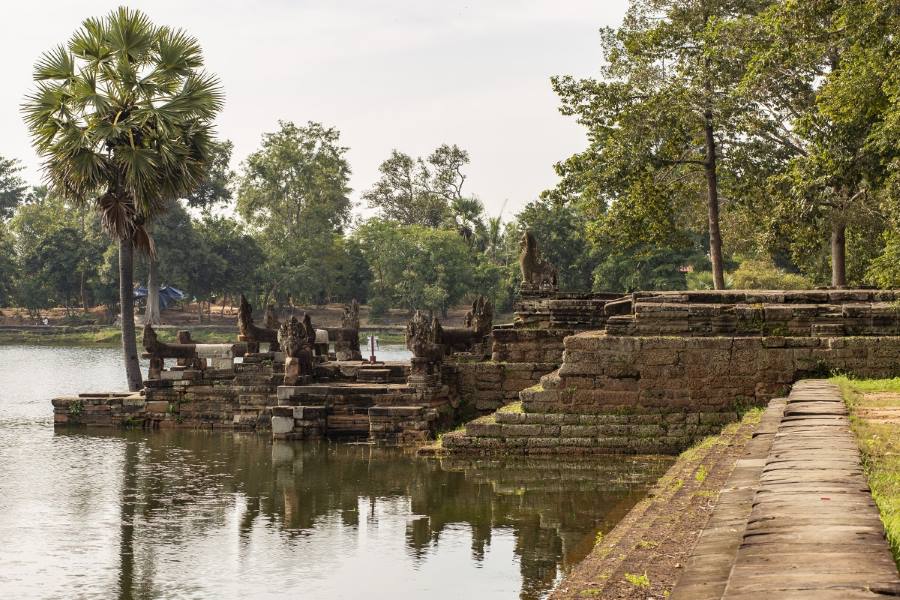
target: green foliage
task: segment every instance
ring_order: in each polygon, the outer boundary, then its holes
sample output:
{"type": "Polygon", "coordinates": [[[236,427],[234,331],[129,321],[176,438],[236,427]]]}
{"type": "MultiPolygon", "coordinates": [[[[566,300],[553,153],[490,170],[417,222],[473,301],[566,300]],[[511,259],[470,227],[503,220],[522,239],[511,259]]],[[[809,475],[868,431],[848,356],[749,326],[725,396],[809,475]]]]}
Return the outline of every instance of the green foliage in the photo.
{"type": "Polygon", "coordinates": [[[164,211],[170,201],[191,193],[202,179],[210,152],[212,122],[224,102],[217,78],[203,71],[202,52],[196,40],[180,30],[154,25],[143,12],[122,7],[101,18],[87,19],[67,43],[43,54],[34,68],[35,89],[27,97],[22,109],[36,149],[44,160],[45,173],[55,191],[78,203],[94,203],[102,212],[103,224],[115,239],[146,239],[141,233],[143,219],[164,211]]]}
{"type": "Polygon", "coordinates": [[[233,150],[233,144],[230,140],[219,141],[213,140],[210,144],[205,172],[196,188],[186,198],[187,202],[190,207],[208,210],[217,205],[229,202],[232,198],[231,183],[235,175],[230,167],[230,163],[233,150]]]}
{"type": "Polygon", "coordinates": [[[19,175],[22,169],[18,160],[14,159],[7,159],[0,155],[0,221],[11,217],[16,206],[25,199],[27,187],[24,181],[19,175]]]}
{"type": "Polygon", "coordinates": [[[448,309],[462,301],[467,294],[476,292],[473,265],[477,259],[472,250],[455,231],[414,225],[401,226],[385,220],[371,219],[360,226],[354,234],[371,269],[372,277],[370,296],[373,302],[410,309],[425,309],[445,314],[448,309]]]}
{"type": "Polygon", "coordinates": [[[290,297],[295,302],[323,301],[337,296],[339,285],[333,266],[345,258],[340,237],[350,218],[349,180],[350,168],[345,156],[347,149],[339,145],[339,131],[311,122],[303,127],[281,120],[278,131],[263,135],[261,148],[250,155],[244,163],[238,190],[237,211],[248,223],[268,259],[265,270],[267,289],[282,298],[290,297]]]}
{"type": "Polygon", "coordinates": [[[378,209],[383,219],[397,222],[404,225],[417,225],[429,227],[439,227],[455,216],[450,204],[458,215],[463,214],[463,225],[467,210],[458,203],[463,199],[462,188],[466,178],[461,169],[469,162],[469,153],[455,145],[442,144],[426,159],[412,157],[396,150],[379,166],[380,178],[363,196],[370,208],[378,209]]]}
{"type": "Polygon", "coordinates": [[[900,231],[885,231],[884,236],[884,251],[870,263],[866,273],[866,278],[869,282],[882,288],[900,288],[900,231]]]}
{"type": "Polygon", "coordinates": [[[101,235],[97,215],[85,207],[77,207],[57,196],[48,194],[45,188],[36,188],[25,203],[20,204],[9,224],[10,232],[15,238],[15,250],[16,268],[21,275],[14,286],[9,286],[17,304],[32,310],[37,310],[57,306],[71,307],[75,304],[95,302],[96,288],[101,285],[98,267],[110,242],[101,235]]]}
{"type": "Polygon", "coordinates": [[[637,243],[626,246],[618,246],[607,240],[598,244],[598,253],[602,257],[594,272],[594,288],[599,290],[620,291],[653,290],[678,290],[687,288],[687,274],[683,267],[692,266],[696,269],[708,269],[709,264],[698,238],[694,245],[687,244],[675,249],[662,248],[654,245],[637,243]]]}
{"type": "Polygon", "coordinates": [[[17,275],[17,270],[15,250],[12,238],[8,232],[4,223],[0,220],[0,307],[10,306],[12,303],[12,296],[14,292],[17,275]]]}
{"type": "Polygon", "coordinates": [[[737,289],[808,289],[813,287],[812,283],[802,275],[786,272],[776,267],[771,263],[763,260],[751,260],[743,261],[737,270],[732,273],[733,287],[737,289]]]}

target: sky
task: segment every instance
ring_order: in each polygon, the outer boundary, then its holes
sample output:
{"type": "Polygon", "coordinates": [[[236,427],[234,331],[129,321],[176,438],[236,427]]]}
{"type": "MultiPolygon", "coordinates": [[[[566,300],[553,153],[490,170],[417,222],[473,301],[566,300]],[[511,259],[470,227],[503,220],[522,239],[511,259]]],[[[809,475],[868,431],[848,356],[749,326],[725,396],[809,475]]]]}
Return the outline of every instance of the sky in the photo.
{"type": "MultiPolygon", "coordinates": [[[[620,24],[627,0],[489,0],[462,2],[454,0],[280,0],[240,1],[159,0],[127,3],[146,12],[156,24],[182,27],[202,43],[208,70],[220,76],[227,102],[217,121],[218,136],[234,141],[233,167],[259,146],[262,133],[276,130],[279,120],[320,122],[338,129],[352,169],[351,183],[354,201],[378,179],[378,166],[394,148],[414,156],[425,156],[442,143],[457,144],[471,154],[464,191],[482,199],[490,216],[502,215],[507,220],[557,181],[552,164],[586,147],[585,130],[570,117],[562,116],[549,80],[552,75],[597,76],[601,62],[598,28],[620,24]]],[[[0,54],[3,58],[3,84],[0,88],[0,156],[21,159],[29,183],[40,183],[41,172],[18,108],[32,86],[32,67],[41,53],[67,40],[85,17],[104,15],[122,2],[41,0],[6,4],[0,24],[0,54]]]]}

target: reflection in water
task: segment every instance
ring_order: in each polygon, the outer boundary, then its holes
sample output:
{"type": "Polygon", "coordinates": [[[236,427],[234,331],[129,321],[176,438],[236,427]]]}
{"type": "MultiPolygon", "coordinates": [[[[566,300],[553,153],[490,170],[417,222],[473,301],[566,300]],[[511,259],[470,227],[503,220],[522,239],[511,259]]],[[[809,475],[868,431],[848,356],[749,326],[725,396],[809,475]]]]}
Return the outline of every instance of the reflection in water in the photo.
{"type": "MultiPolygon", "coordinates": [[[[363,591],[367,598],[537,598],[546,594],[564,571],[590,551],[597,530],[608,531],[641,496],[646,486],[668,465],[664,461],[612,458],[606,461],[566,465],[545,461],[425,461],[401,452],[360,445],[272,442],[264,436],[215,432],[166,431],[147,436],[139,432],[88,431],[53,434],[47,403],[41,416],[33,413],[29,402],[17,403],[16,396],[0,396],[0,539],[14,541],[0,544],[0,590],[12,597],[252,597],[355,598],[363,591]]],[[[0,366],[0,386],[26,397],[34,386],[23,385],[0,366]]],[[[0,347],[0,365],[10,349],[0,347]]],[[[97,368],[81,363],[81,374],[97,368]]],[[[73,387],[93,387],[76,380],[73,387]]]]}

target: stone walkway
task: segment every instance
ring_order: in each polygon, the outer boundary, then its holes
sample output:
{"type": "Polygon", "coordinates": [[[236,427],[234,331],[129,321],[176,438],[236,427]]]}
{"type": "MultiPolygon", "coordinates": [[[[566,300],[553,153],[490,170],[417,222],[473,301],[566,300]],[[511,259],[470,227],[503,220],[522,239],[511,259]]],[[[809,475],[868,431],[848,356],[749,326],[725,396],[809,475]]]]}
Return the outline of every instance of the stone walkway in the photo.
{"type": "Polygon", "coordinates": [[[876,505],[872,499],[861,465],[856,440],[849,428],[847,410],[837,386],[822,380],[804,380],[794,385],[776,429],[771,414],[780,408],[774,400],[750,450],[755,455],[739,461],[670,598],[681,600],[811,599],[816,600],[900,597],[900,578],[886,541],[876,505]]]}

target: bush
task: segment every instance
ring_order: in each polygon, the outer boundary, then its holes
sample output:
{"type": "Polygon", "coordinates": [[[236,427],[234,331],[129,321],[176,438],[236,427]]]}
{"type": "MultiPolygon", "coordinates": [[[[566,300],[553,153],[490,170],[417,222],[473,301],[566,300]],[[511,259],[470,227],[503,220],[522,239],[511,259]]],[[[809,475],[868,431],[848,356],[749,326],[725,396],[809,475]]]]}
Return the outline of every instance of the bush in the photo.
{"type": "Polygon", "coordinates": [[[872,261],[866,273],[866,280],[879,287],[887,289],[900,287],[900,234],[892,231],[884,233],[885,246],[881,255],[872,261]]]}
{"type": "Polygon", "coordinates": [[[777,268],[770,262],[763,260],[753,259],[742,262],[736,271],[731,274],[734,288],[739,289],[808,289],[814,286],[812,282],[801,275],[787,272],[777,268]]]}

